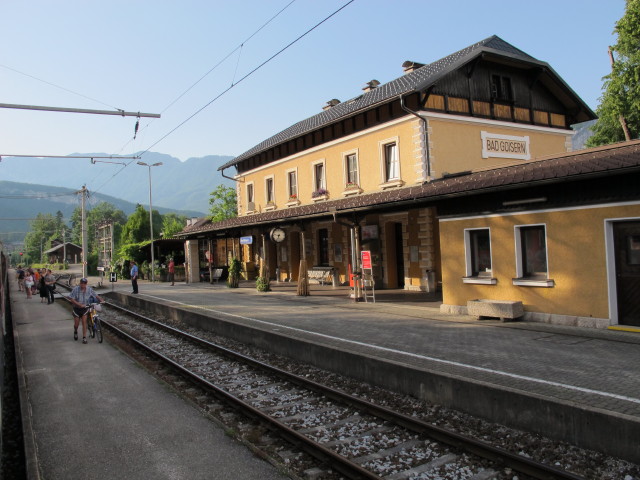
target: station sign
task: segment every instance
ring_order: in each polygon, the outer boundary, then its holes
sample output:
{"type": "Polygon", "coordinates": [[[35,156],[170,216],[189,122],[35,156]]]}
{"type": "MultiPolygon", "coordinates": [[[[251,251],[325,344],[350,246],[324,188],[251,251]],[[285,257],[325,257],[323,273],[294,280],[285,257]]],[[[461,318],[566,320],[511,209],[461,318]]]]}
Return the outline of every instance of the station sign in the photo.
{"type": "Polygon", "coordinates": [[[242,236],[244,237],[240,237],[240,244],[243,245],[249,245],[253,243],[253,236],[242,236]]]}

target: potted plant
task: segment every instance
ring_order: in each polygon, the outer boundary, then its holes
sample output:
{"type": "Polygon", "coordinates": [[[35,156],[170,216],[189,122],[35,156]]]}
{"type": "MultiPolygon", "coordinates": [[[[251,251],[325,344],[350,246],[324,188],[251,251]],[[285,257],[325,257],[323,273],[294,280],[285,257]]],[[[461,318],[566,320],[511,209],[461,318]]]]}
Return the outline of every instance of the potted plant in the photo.
{"type": "Polygon", "coordinates": [[[242,268],[240,260],[236,257],[233,257],[230,261],[228,271],[227,287],[231,288],[238,288],[242,268]]]}
{"type": "Polygon", "coordinates": [[[260,276],[256,278],[256,287],[257,291],[262,292],[266,292],[270,291],[270,281],[268,277],[264,277],[260,276]]]}
{"type": "Polygon", "coordinates": [[[320,188],[312,193],[312,198],[317,198],[324,197],[328,196],[329,193],[328,190],[324,189],[325,188],[320,188]]]}

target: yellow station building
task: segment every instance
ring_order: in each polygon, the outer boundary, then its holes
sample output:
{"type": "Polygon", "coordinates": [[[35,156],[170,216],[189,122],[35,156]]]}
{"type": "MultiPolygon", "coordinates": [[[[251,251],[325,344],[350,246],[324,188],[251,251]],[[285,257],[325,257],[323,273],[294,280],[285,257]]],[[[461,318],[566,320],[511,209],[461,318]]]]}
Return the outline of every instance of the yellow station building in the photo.
{"type": "MultiPolygon", "coordinates": [[[[572,125],[595,118],[594,114],[548,64],[493,36],[429,64],[404,61],[402,76],[384,85],[375,80],[366,83],[361,94],[347,101],[329,100],[320,113],[290,126],[219,168],[236,181],[239,217],[214,224],[205,219],[194,221],[183,230],[191,281],[197,281],[200,269],[209,265],[225,266],[231,254],[242,259],[246,278],[252,278],[261,266],[280,281],[297,281],[301,259],[312,269],[337,283],[350,282],[350,272],[362,270],[360,251],[370,251],[372,280],[376,287],[432,291],[441,284],[444,311],[463,312],[469,299],[522,300],[526,313],[542,321],[582,322],[592,317],[594,326],[618,322],[608,302],[597,302],[591,285],[579,307],[568,307],[583,282],[573,277],[580,271],[582,255],[564,235],[585,236],[584,219],[606,221],[620,216],[600,207],[563,210],[562,204],[574,202],[569,197],[549,209],[543,194],[530,197],[545,200],[501,205],[491,214],[476,210],[483,195],[463,195],[453,187],[474,178],[493,179],[492,196],[509,198],[527,182],[511,182],[504,192],[499,188],[501,176],[524,166],[545,165],[554,158],[571,153],[572,125]],[[560,264],[548,257],[546,277],[530,255],[521,259],[516,250],[541,244],[574,267],[550,270],[560,264]],[[564,225],[561,237],[551,225],[564,225]],[[519,204],[527,213],[515,214],[519,204]],[[489,244],[491,258],[485,259],[489,244]]],[[[608,278],[606,257],[593,262],[595,283],[608,278]]],[[[606,246],[604,240],[588,244],[596,251],[606,246]]],[[[481,191],[469,184],[469,193],[481,191]]],[[[626,214],[633,218],[633,205],[626,214]]]]}

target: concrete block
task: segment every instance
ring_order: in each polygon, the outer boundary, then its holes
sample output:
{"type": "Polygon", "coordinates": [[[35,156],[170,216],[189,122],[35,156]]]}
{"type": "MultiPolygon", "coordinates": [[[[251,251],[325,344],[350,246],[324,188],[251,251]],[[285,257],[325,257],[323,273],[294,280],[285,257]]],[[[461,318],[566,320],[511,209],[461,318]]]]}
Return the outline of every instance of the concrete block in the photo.
{"type": "Polygon", "coordinates": [[[483,317],[497,317],[504,321],[507,320],[512,320],[523,316],[524,312],[522,301],[509,301],[497,300],[479,299],[477,300],[472,300],[467,302],[467,307],[468,315],[475,316],[479,319],[483,317]]]}

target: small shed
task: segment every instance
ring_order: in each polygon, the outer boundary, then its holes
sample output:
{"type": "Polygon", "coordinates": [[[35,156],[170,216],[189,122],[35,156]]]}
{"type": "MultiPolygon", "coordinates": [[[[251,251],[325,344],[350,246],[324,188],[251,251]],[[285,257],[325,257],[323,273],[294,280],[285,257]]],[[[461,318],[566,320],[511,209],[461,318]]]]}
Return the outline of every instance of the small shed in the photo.
{"type": "Polygon", "coordinates": [[[48,263],[62,263],[66,254],[66,263],[81,263],[82,248],[79,246],[70,242],[65,243],[61,243],[44,252],[48,263]]]}

